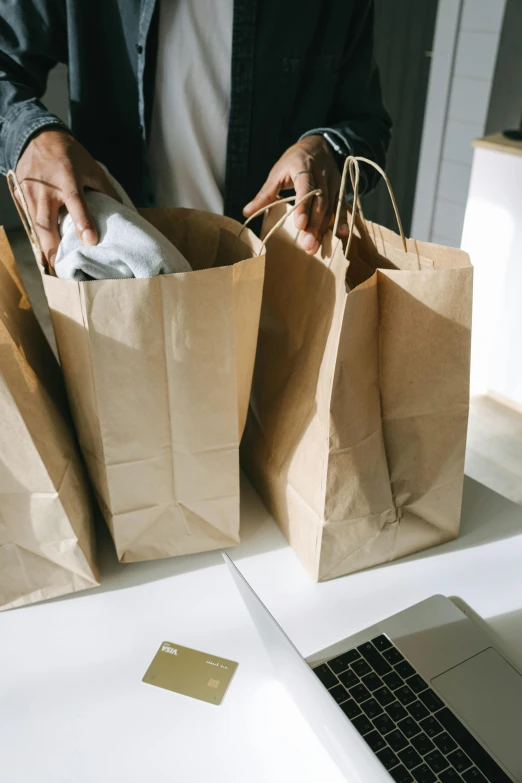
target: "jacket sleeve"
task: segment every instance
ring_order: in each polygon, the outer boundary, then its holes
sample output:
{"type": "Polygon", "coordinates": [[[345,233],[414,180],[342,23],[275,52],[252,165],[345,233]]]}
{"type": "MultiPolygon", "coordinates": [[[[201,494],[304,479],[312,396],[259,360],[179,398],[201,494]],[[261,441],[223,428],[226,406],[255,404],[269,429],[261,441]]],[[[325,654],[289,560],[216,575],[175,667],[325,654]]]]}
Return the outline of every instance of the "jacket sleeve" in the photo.
{"type": "MultiPolygon", "coordinates": [[[[345,52],[342,61],[336,95],[332,107],[330,122],[328,126],[312,129],[300,137],[322,134],[333,148],[340,165],[349,154],[366,157],[384,167],[391,134],[391,120],[383,104],[379,74],[373,53],[373,39],[374,5],[373,0],[358,0],[355,4],[345,52]]],[[[372,167],[362,165],[361,170],[360,195],[371,191],[378,183],[379,175],[372,167]]]]}
{"type": "Polygon", "coordinates": [[[40,100],[45,92],[49,71],[59,62],[67,62],[67,45],[65,0],[25,0],[21,2],[9,0],[0,0],[0,172],[6,174],[9,169],[15,167],[22,152],[30,138],[39,129],[49,126],[55,126],[68,130],[61,120],[47,110],[40,100]]]}

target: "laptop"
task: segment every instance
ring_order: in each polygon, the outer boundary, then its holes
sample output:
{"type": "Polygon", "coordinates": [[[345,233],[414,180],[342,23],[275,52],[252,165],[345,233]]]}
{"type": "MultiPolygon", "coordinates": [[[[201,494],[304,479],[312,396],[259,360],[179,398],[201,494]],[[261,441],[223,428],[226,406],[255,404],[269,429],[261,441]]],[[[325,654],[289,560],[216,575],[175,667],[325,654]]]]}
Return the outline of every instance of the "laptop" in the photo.
{"type": "Polygon", "coordinates": [[[348,780],[371,783],[522,783],[522,674],[498,649],[487,632],[451,600],[443,596],[434,596],[305,659],[300,654],[229,557],[224,553],[224,559],[280,678],[305,718],[322,741],[348,780]]]}

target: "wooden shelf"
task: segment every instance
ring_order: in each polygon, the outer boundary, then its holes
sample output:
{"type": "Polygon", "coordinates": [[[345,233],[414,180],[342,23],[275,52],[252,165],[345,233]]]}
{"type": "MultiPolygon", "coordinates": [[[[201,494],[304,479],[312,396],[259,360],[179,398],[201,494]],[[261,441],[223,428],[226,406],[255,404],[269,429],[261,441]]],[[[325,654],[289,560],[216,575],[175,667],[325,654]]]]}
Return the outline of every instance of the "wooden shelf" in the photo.
{"type": "Polygon", "coordinates": [[[476,139],[472,141],[473,147],[481,147],[501,152],[507,154],[512,154],[522,156],[522,141],[517,141],[506,138],[502,133],[496,133],[485,137],[476,139]]]}

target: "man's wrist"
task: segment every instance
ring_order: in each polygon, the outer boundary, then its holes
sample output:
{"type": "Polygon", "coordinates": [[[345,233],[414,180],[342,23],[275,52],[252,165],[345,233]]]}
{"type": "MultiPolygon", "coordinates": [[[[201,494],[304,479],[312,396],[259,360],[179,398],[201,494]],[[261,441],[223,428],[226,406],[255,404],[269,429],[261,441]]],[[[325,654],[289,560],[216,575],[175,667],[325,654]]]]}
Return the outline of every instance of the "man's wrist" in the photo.
{"type": "Polygon", "coordinates": [[[333,138],[328,132],[324,132],[322,135],[325,141],[329,147],[331,151],[338,168],[340,172],[342,172],[346,158],[346,156],[340,147],[333,138]]]}
{"type": "Polygon", "coordinates": [[[50,112],[36,99],[13,104],[4,117],[0,132],[0,173],[6,174],[9,169],[15,169],[22,153],[33,136],[39,131],[47,127],[52,127],[68,131],[67,125],[56,116],[50,112]]]}
{"type": "Polygon", "coordinates": [[[302,135],[299,140],[301,141],[309,138],[316,137],[322,139],[325,147],[332,155],[340,172],[342,172],[346,156],[334,137],[327,130],[317,129],[316,130],[312,130],[302,135]]]}
{"type": "Polygon", "coordinates": [[[44,133],[49,132],[58,132],[67,135],[72,136],[71,130],[61,122],[51,122],[44,125],[35,130],[25,141],[18,157],[18,162],[31,142],[44,133]]]}

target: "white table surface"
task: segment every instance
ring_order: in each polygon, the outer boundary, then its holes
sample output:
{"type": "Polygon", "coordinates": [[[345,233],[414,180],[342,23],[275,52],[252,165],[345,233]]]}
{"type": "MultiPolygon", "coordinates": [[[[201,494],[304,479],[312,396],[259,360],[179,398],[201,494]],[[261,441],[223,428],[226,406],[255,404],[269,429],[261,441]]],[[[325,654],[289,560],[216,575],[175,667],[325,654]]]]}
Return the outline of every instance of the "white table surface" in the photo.
{"type": "MultiPolygon", "coordinates": [[[[119,565],[106,533],[100,540],[101,588],[0,615],[0,783],[231,783],[340,783],[342,777],[273,674],[268,659],[218,552],[143,564],[119,565]],[[222,706],[216,707],[143,684],[141,679],[161,642],[167,640],[239,661],[240,666],[222,706]]],[[[243,488],[243,543],[231,553],[250,582],[305,656],[436,592],[459,597],[483,617],[522,662],[522,509],[467,478],[460,540],[392,564],[319,585],[313,584],[246,481],[243,488]]]]}

